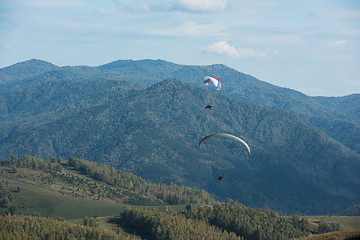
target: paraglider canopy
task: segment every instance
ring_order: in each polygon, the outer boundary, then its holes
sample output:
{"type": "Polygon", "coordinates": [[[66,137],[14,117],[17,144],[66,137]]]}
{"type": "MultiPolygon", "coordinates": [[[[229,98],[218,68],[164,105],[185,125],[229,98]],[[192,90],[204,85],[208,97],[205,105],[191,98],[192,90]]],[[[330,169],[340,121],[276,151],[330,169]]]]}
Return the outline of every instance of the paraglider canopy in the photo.
{"type": "Polygon", "coordinates": [[[240,138],[232,135],[230,134],[223,133],[220,133],[216,134],[212,134],[205,137],[199,142],[199,146],[201,146],[202,143],[208,139],[216,136],[220,136],[232,138],[236,140],[241,142],[247,149],[249,153],[251,152],[250,148],[246,142],[240,138]]]}
{"type": "Polygon", "coordinates": [[[208,85],[209,85],[210,81],[214,84],[217,89],[217,90],[221,90],[221,83],[219,79],[217,78],[212,77],[208,76],[206,76],[205,78],[204,76],[204,80],[203,78],[205,84],[208,85]]]}

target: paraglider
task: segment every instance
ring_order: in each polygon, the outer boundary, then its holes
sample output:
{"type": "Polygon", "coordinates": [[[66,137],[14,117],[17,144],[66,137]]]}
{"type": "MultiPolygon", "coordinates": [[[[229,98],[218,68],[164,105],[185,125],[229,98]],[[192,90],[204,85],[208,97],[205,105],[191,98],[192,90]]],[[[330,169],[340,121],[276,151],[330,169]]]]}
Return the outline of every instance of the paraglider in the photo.
{"type": "MultiPolygon", "coordinates": [[[[228,137],[236,140],[241,142],[246,148],[249,154],[251,153],[250,147],[248,145],[245,141],[238,137],[234,136],[230,134],[224,133],[218,133],[216,134],[212,134],[205,137],[199,142],[199,145],[200,147],[202,143],[208,139],[213,137],[218,136],[228,137]]],[[[203,78],[203,80],[206,85],[209,85],[210,81],[212,82],[219,92],[221,89],[221,82],[218,78],[207,76],[203,78]]],[[[222,181],[223,177],[223,175],[219,175],[218,179],[216,179],[220,182],[222,181]]],[[[206,104],[205,109],[209,109],[212,110],[212,105],[207,105],[206,104]]]]}
{"type": "Polygon", "coordinates": [[[220,136],[232,138],[236,140],[241,142],[247,149],[249,153],[251,152],[250,148],[246,142],[240,138],[229,134],[223,133],[219,133],[217,134],[212,134],[205,137],[199,142],[199,146],[201,146],[202,143],[208,139],[216,136],[220,136]]]}
{"type": "Polygon", "coordinates": [[[205,106],[205,109],[209,109],[212,110],[212,105],[209,105],[205,106]]]}
{"type": "Polygon", "coordinates": [[[221,83],[219,79],[217,78],[212,77],[208,76],[206,76],[205,78],[204,76],[204,80],[203,78],[205,84],[208,85],[209,85],[210,81],[214,84],[217,89],[217,90],[221,90],[221,83]]]}

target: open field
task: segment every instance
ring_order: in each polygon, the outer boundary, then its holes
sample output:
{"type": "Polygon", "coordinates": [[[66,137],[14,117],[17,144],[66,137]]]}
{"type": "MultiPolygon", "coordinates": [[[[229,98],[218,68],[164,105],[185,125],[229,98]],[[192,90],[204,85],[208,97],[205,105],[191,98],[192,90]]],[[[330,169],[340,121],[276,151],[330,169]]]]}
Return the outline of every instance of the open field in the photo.
{"type": "Polygon", "coordinates": [[[78,219],[86,216],[90,217],[99,216],[107,216],[117,214],[124,210],[126,206],[125,204],[121,204],[78,198],[61,194],[44,187],[21,182],[0,175],[0,179],[8,182],[10,189],[15,189],[20,188],[20,191],[13,194],[13,200],[21,214],[28,215],[34,215],[32,214],[48,217],[55,217],[53,218],[61,217],[67,219],[78,219]]]}
{"type": "MultiPolygon", "coordinates": [[[[7,181],[9,184],[9,188],[15,192],[18,187],[21,189],[13,195],[15,205],[17,203],[19,210],[22,214],[29,215],[36,213],[41,216],[54,217],[61,217],[67,219],[80,219],[84,217],[98,217],[113,216],[118,214],[126,208],[127,204],[119,203],[115,203],[107,201],[100,201],[82,198],[61,194],[57,189],[57,187],[52,187],[48,185],[44,185],[33,182],[26,182],[0,174],[0,180],[7,181]]],[[[360,230],[360,216],[306,216],[310,224],[317,225],[321,222],[340,224],[343,230],[360,230]]],[[[185,205],[175,205],[170,207],[176,210],[180,210],[184,209],[185,205]]],[[[164,206],[156,206],[161,209],[166,207],[164,206]]]]}
{"type": "Polygon", "coordinates": [[[359,230],[360,232],[360,216],[306,216],[310,224],[318,224],[321,222],[332,223],[341,225],[342,230],[359,230]]]}
{"type": "Polygon", "coordinates": [[[350,230],[352,231],[340,231],[327,233],[316,235],[312,235],[304,238],[296,239],[299,240],[356,240],[360,239],[360,231],[354,230],[350,230]]]}
{"type": "MultiPolygon", "coordinates": [[[[13,197],[13,202],[17,207],[17,212],[26,215],[37,215],[45,217],[51,217],[56,218],[60,217],[69,220],[77,220],[82,219],[85,217],[101,217],[118,215],[129,205],[122,203],[116,203],[108,201],[101,201],[88,199],[66,195],[60,193],[52,187],[35,183],[27,183],[4,175],[0,175],[0,181],[6,181],[9,185],[9,189],[14,192],[13,197]],[[20,191],[16,192],[19,187],[20,191]]],[[[177,210],[183,210],[186,205],[173,205],[168,207],[177,210]]],[[[167,206],[156,206],[157,208],[163,209],[167,206]]]]}

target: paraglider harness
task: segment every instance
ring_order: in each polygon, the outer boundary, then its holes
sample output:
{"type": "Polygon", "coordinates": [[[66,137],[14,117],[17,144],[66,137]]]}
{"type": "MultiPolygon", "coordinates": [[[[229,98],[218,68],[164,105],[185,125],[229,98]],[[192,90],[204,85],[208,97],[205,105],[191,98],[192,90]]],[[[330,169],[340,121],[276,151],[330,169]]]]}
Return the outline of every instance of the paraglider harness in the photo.
{"type": "Polygon", "coordinates": [[[209,105],[205,106],[205,109],[209,109],[212,110],[212,105],[209,105]]]}
{"type": "Polygon", "coordinates": [[[222,175],[219,175],[218,180],[219,182],[222,181],[223,177],[222,175]]]}

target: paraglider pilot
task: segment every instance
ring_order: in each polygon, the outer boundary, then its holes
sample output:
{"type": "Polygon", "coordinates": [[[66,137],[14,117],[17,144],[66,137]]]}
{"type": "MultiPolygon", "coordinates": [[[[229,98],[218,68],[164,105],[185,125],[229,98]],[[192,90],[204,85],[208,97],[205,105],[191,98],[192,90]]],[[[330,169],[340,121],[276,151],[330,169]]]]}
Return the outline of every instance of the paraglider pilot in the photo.
{"type": "Polygon", "coordinates": [[[208,105],[204,108],[207,109],[213,110],[212,109],[212,105],[208,105]]]}

